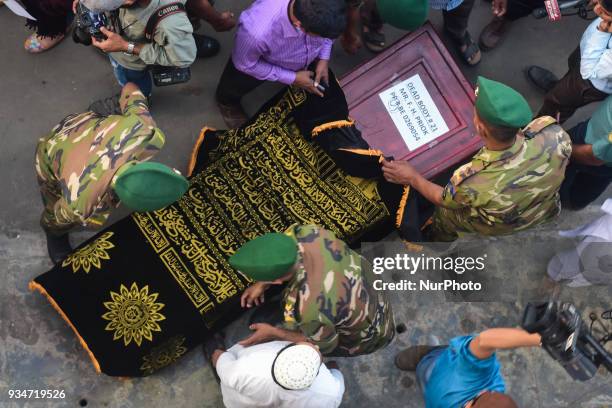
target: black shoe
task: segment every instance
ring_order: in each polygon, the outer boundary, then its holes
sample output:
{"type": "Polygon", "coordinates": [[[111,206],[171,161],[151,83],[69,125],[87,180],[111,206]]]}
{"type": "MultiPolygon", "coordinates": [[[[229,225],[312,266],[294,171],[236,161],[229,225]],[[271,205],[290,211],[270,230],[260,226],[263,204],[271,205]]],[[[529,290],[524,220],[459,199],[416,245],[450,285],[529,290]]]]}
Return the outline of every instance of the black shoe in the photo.
{"type": "Polygon", "coordinates": [[[56,264],[60,262],[66,258],[73,250],[71,246],[69,241],[69,237],[68,233],[59,236],[45,231],[47,242],[47,247],[49,256],[52,262],[56,264]]]}
{"type": "Polygon", "coordinates": [[[533,65],[528,68],[526,72],[527,76],[532,83],[545,92],[548,92],[558,83],[559,79],[550,71],[538,66],[533,65]]]}
{"type": "Polygon", "coordinates": [[[102,116],[121,115],[122,113],[119,101],[120,94],[116,94],[116,95],[106,98],[98,100],[92,103],[88,108],[89,111],[92,111],[102,116]]]}
{"type": "Polygon", "coordinates": [[[220,43],[215,39],[211,37],[204,35],[194,33],[193,35],[196,45],[198,58],[206,58],[214,56],[220,51],[220,43]]]}

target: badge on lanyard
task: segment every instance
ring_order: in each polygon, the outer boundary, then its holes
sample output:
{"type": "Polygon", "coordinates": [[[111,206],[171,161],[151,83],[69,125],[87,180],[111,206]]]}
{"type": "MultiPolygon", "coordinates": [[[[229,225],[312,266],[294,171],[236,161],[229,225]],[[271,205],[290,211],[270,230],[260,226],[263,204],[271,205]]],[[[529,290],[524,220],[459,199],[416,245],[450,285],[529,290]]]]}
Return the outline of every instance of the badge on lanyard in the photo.
{"type": "Polygon", "coordinates": [[[557,21],[561,19],[561,12],[557,0],[545,0],[544,2],[545,6],[548,16],[549,21],[557,21]]]}

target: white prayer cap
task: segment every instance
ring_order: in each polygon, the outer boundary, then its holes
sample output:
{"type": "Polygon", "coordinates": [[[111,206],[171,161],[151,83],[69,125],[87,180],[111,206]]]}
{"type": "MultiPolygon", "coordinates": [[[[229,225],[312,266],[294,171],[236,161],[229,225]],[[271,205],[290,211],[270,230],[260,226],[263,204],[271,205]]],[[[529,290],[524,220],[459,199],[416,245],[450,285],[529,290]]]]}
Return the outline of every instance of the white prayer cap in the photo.
{"type": "Polygon", "coordinates": [[[304,344],[291,344],[279,352],[272,366],[272,374],[276,383],[282,387],[289,390],[302,390],[310,387],[317,376],[321,365],[321,357],[317,350],[312,346],[304,344]]]}
{"type": "Polygon", "coordinates": [[[98,13],[116,10],[122,6],[125,0],[80,0],[81,3],[90,10],[94,12],[98,13]]]}

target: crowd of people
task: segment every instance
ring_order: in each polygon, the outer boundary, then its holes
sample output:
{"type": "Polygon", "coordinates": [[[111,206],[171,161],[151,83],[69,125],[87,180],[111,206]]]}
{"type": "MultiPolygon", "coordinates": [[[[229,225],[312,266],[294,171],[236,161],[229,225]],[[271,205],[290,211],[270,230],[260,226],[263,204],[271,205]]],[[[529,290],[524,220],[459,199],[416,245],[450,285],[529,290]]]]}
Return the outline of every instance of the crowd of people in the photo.
{"type": "MultiPolygon", "coordinates": [[[[256,0],[236,18],[232,12],[218,12],[210,0],[21,0],[30,14],[37,18],[27,23],[36,30],[25,42],[26,52],[41,53],[63,40],[82,5],[88,12],[108,15],[107,24],[91,39],[93,46],[106,53],[122,93],[96,102],[85,112],[68,116],[38,142],[36,168],[44,205],[41,221],[52,262],[61,262],[72,250],[68,233],[78,226],[101,227],[120,202],[134,211],[156,211],[182,198],[190,183],[176,170],[150,160],[163,148],[165,137],[148,110],[158,68],[188,68],[197,59],[218,54],[220,45],[214,38],[194,33],[203,18],[217,31],[236,30],[234,46],[214,94],[220,111],[229,129],[238,128],[249,120],[240,99],[265,81],[280,82],[322,97],[329,84],[331,50],[336,39],[349,54],[363,46],[376,53],[386,48],[384,22],[411,31],[425,22],[430,8],[443,10],[445,33],[454,41],[464,64],[474,65],[507,34],[510,23],[540,5],[541,1],[492,0],[493,19],[475,43],[467,28],[474,0],[256,0]]],[[[543,105],[535,117],[525,99],[518,92],[500,82],[480,77],[476,85],[474,126],[484,145],[468,163],[458,168],[445,186],[432,183],[416,171],[407,161],[381,160],[385,180],[417,190],[423,209],[423,238],[429,241],[451,241],[467,233],[487,235],[508,234],[550,221],[564,208],[582,209],[603,194],[612,178],[612,0],[597,0],[594,10],[598,17],[590,24],[568,62],[568,72],[560,80],[542,67],[529,67],[528,77],[546,93],[543,105]],[[600,101],[593,117],[566,131],[561,125],[581,106],[600,101]]],[[[316,225],[298,225],[289,230],[266,234],[247,243],[228,260],[232,266],[253,281],[241,297],[243,308],[257,308],[251,320],[252,335],[229,349],[219,334],[205,344],[205,352],[219,379],[225,404],[229,407],[337,407],[342,401],[345,383],[335,361],[322,363],[324,357],[350,357],[374,352],[390,344],[396,331],[390,303],[384,293],[373,290],[366,260],[331,232],[316,225]]],[[[515,407],[515,403],[506,394],[495,350],[541,345],[540,336],[518,329],[500,328],[452,339],[448,346],[415,346],[401,352],[395,360],[398,369],[415,371],[428,407],[515,407]]],[[[171,79],[181,81],[175,70],[163,71],[171,79]]]]}

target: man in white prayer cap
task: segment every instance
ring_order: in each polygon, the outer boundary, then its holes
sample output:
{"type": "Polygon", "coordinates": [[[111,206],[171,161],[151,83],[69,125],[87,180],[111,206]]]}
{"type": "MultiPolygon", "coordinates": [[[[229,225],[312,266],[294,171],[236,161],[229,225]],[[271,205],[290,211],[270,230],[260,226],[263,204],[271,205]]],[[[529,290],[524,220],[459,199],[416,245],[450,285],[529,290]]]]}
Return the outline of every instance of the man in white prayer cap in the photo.
{"type": "Polygon", "coordinates": [[[337,408],[341,403],[345,388],[343,377],[334,361],[323,365],[321,354],[316,346],[307,342],[293,343],[285,341],[273,341],[248,347],[237,344],[226,351],[218,349],[212,355],[212,363],[219,377],[224,405],[228,408],[260,408],[267,407],[308,408],[312,407],[323,408],[337,408]]]}

